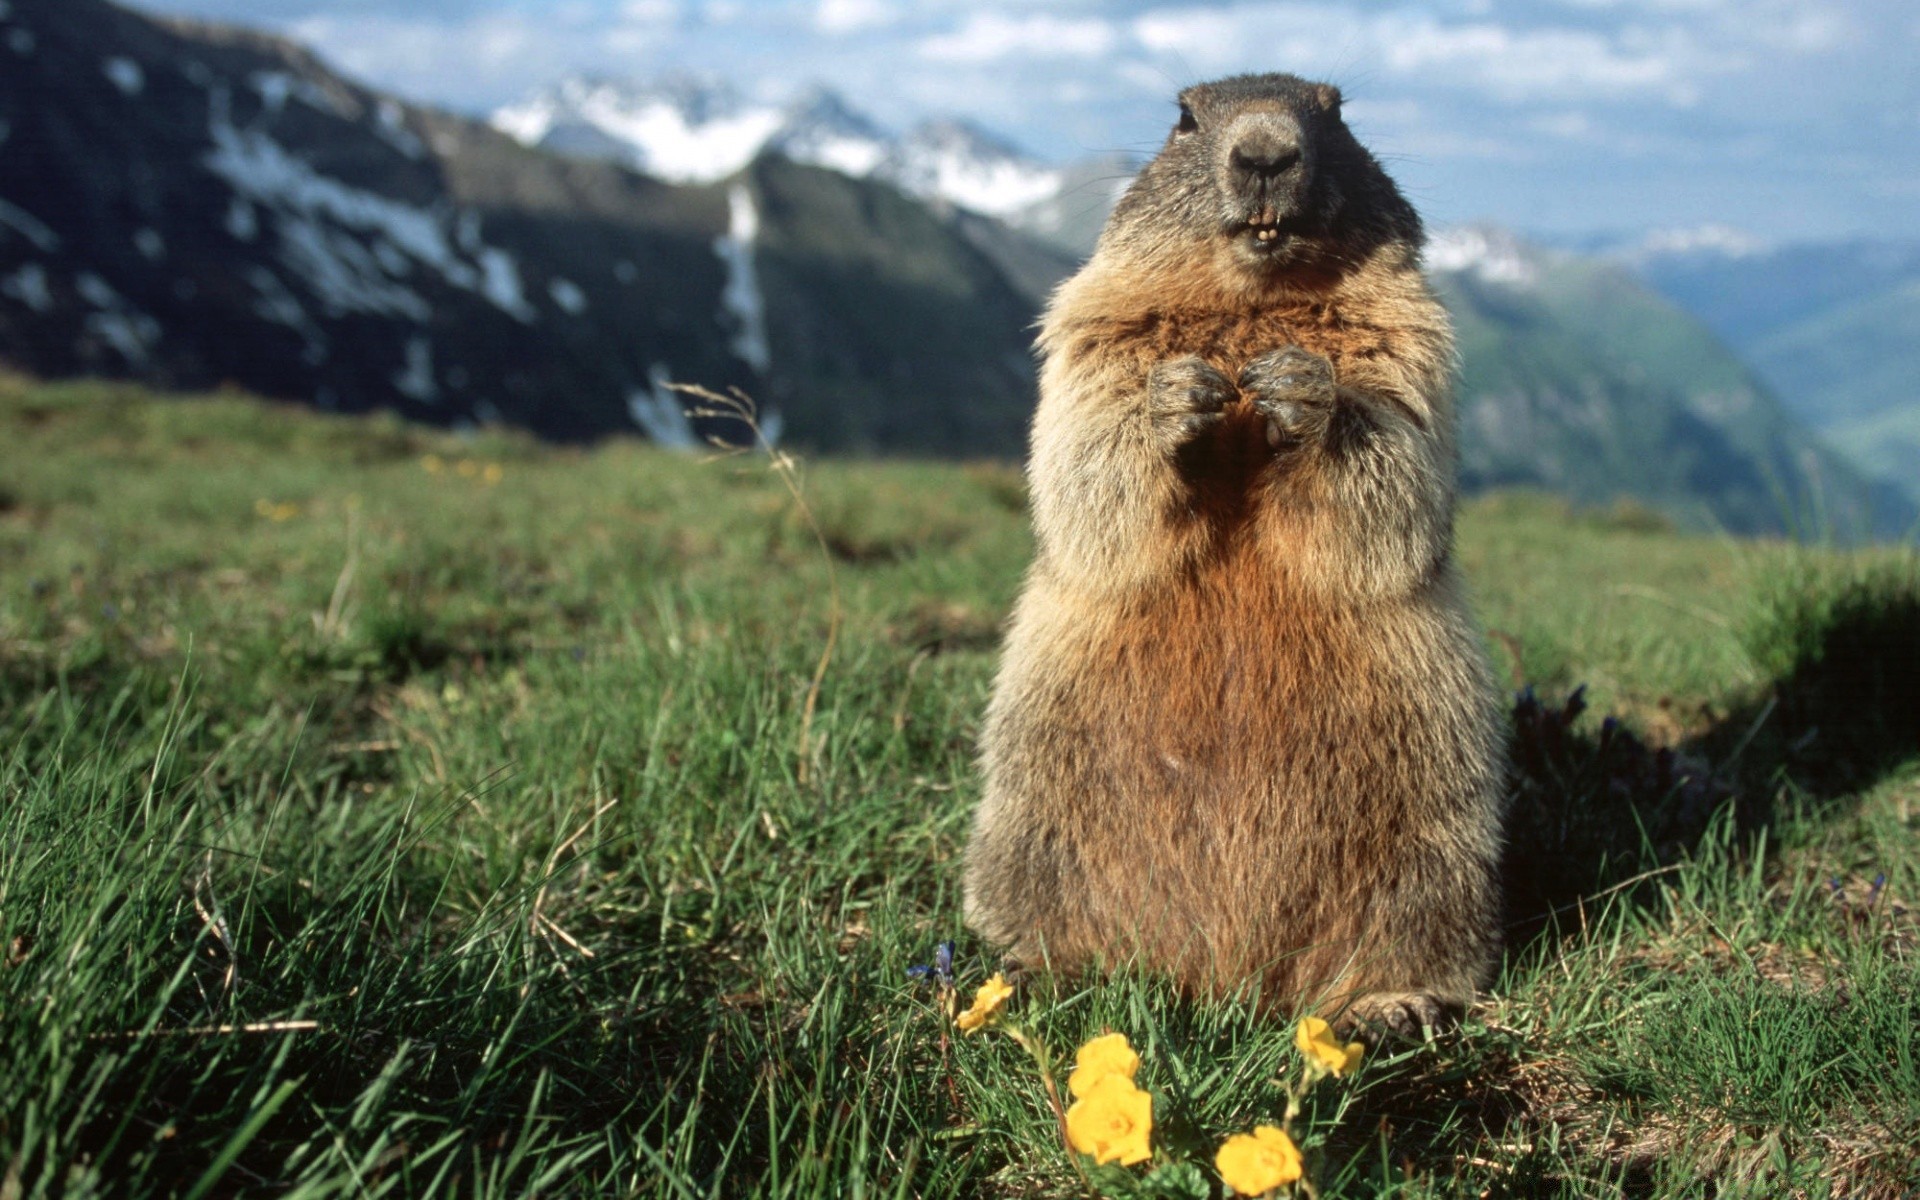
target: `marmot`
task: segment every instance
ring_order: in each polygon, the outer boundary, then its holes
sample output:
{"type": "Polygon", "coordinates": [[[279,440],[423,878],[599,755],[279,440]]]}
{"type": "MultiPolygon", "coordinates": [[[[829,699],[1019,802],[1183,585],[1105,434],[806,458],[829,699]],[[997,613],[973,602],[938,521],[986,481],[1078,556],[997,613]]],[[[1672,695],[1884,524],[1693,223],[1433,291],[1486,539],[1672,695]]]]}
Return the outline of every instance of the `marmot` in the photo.
{"type": "Polygon", "coordinates": [[[1113,211],[1089,262],[1052,297],[1038,342],[1044,359],[1028,472],[1037,552],[1009,625],[981,744],[986,788],[965,857],[965,911],[970,926],[1026,964],[1064,969],[1138,962],[1211,995],[1254,982],[1267,1006],[1338,1010],[1346,1020],[1408,1033],[1460,1010],[1487,981],[1500,949],[1499,865],[1505,784],[1503,716],[1451,553],[1455,473],[1451,324],[1421,275],[1422,226],[1414,210],[1342,121],[1338,89],[1285,74],[1237,76],[1182,92],[1177,126],[1113,211]]]}

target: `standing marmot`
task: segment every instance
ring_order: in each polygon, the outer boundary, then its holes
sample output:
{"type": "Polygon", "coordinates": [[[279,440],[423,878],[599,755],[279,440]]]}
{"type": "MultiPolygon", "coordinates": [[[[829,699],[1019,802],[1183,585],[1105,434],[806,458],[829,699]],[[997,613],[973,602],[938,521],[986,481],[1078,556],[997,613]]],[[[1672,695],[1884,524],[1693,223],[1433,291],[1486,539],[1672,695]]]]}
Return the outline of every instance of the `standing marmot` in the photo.
{"type": "Polygon", "coordinates": [[[967,921],[1022,960],[1064,969],[1137,960],[1207,993],[1258,980],[1267,1003],[1343,1009],[1348,1017],[1406,1032],[1467,1004],[1497,959],[1503,771],[1502,717],[1451,555],[1455,466],[1451,326],[1420,274],[1421,222],[1342,120],[1337,89],[1286,75],[1241,76],[1186,90],[1170,139],[1118,203],[1088,264],[1053,297],[1039,342],[1045,356],[1029,466],[1038,553],[1011,622],[982,741],[986,786],[965,863],[967,921]]]}

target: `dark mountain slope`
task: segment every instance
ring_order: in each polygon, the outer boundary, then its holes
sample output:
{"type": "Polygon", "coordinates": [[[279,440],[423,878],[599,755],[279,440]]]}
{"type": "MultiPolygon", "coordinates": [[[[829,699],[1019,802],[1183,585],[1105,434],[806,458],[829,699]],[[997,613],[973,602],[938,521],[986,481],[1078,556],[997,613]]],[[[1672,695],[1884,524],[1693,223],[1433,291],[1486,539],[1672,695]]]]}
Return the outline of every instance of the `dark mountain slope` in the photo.
{"type": "Polygon", "coordinates": [[[1034,366],[1028,347],[1039,300],[1007,278],[989,254],[922,203],[886,186],[767,156],[756,161],[747,173],[761,212],[759,283],[766,299],[771,358],[790,367],[768,396],[815,445],[841,450],[942,453],[1018,452],[1033,402],[1034,366]],[[803,390],[787,380],[808,380],[803,390]]]}
{"type": "Polygon", "coordinates": [[[784,406],[787,435],[809,444],[971,454],[1016,454],[1031,388],[1027,327],[1036,306],[958,231],[888,186],[773,165],[715,187],[672,187],[615,165],[533,151],[481,124],[406,105],[346,82],[293,45],[260,35],[190,23],[161,23],[97,0],[12,0],[0,25],[0,360],[32,373],[125,375],[176,388],[233,382],[265,394],[351,411],[383,406],[439,423],[495,419],[568,440],[640,427],[668,440],[687,436],[663,378],[740,386],[784,406]],[[877,390],[905,378],[914,386],[899,403],[880,404],[877,390]],[[782,248],[762,267],[761,228],[782,248]],[[761,222],[762,190],[778,213],[761,222]]]}

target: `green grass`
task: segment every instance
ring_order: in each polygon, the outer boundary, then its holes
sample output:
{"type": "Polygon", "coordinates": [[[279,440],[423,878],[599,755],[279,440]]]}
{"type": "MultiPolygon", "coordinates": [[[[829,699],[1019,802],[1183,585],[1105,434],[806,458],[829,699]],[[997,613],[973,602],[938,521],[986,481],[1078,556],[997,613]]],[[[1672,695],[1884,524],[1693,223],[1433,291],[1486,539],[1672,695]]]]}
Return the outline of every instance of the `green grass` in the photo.
{"type": "MultiPolygon", "coordinates": [[[[995,961],[961,926],[956,866],[977,789],[971,750],[991,678],[995,637],[1029,552],[1018,474],[1005,467],[817,462],[801,468],[826,553],[765,458],[698,460],[622,443],[587,452],[290,411],[231,396],[159,401],[135,390],[0,383],[0,1196],[212,1195],[1083,1196],[1029,1058],[1000,1033],[959,1038],[905,970],[954,937],[964,991],[995,961]]],[[[1518,494],[1474,502],[1462,517],[1461,550],[1499,669],[1537,691],[1517,733],[1516,934],[1498,987],[1457,1035],[1389,1054],[1311,1095],[1301,1121],[1325,1195],[1903,1195],[1920,1186],[1920,926],[1907,906],[1920,890],[1920,735],[1899,718],[1920,672],[1915,561],[1678,535],[1632,510],[1590,515],[1518,494]]],[[[1280,1116],[1292,1037],[1238,1003],[1186,1001],[1148,977],[1036,982],[1015,1015],[1058,1054],[1110,1027],[1140,1047],[1163,1146],[1208,1164],[1221,1136],[1280,1116]]]]}

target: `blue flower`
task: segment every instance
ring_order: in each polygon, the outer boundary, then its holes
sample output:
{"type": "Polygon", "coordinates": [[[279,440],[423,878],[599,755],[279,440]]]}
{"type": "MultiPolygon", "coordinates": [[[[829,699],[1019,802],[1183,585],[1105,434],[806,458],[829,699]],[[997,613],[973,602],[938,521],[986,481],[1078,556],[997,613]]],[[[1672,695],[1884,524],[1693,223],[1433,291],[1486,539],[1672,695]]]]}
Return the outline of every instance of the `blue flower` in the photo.
{"type": "Polygon", "coordinates": [[[910,966],[907,970],[908,976],[917,981],[931,979],[939,988],[948,989],[954,986],[954,978],[952,966],[955,942],[948,940],[939,943],[936,948],[932,964],[910,966]]]}

